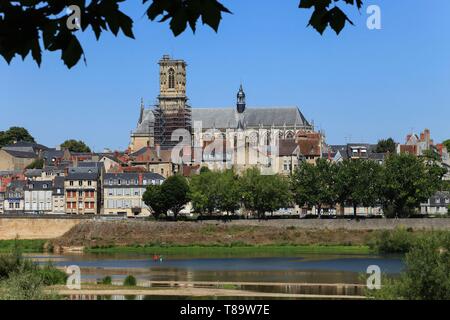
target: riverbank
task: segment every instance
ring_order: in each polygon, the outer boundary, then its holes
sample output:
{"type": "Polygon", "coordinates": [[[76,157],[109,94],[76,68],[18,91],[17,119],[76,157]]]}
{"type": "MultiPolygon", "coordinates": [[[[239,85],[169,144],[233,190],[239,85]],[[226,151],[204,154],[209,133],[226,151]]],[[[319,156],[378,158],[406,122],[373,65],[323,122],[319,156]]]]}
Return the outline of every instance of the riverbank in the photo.
{"type": "Polygon", "coordinates": [[[262,246],[198,246],[194,245],[190,246],[164,246],[142,245],[137,245],[133,246],[120,246],[98,247],[91,247],[85,248],[84,252],[91,253],[107,253],[111,254],[120,253],[139,253],[163,255],[176,255],[199,256],[217,257],[228,256],[256,256],[269,255],[273,256],[307,254],[367,254],[373,252],[368,246],[360,245],[349,245],[345,246],[341,245],[286,245],[274,246],[272,245],[262,246]]]}
{"type": "MultiPolygon", "coordinates": [[[[123,287],[119,286],[91,285],[93,284],[82,285],[80,290],[70,290],[61,286],[53,287],[46,289],[50,292],[55,292],[59,295],[72,300],[81,300],[96,299],[100,298],[107,299],[113,296],[118,297],[122,296],[125,298],[135,298],[136,296],[162,298],[162,299],[171,297],[179,299],[181,298],[199,300],[223,298],[243,299],[247,298],[260,299],[333,299],[344,300],[366,299],[366,297],[361,295],[350,295],[344,294],[345,285],[330,284],[329,286],[334,288],[339,287],[341,294],[301,294],[283,293],[254,291],[237,289],[229,289],[230,285],[217,283],[213,283],[214,287],[195,287],[190,284],[184,286],[168,288],[123,287]]],[[[302,285],[308,286],[307,283],[302,285]]]]}
{"type": "Polygon", "coordinates": [[[147,250],[146,247],[151,247],[151,250],[161,248],[165,250],[170,247],[200,247],[204,249],[208,247],[235,248],[275,246],[273,247],[305,246],[316,246],[320,247],[335,246],[366,246],[374,232],[370,230],[330,229],[302,228],[291,225],[280,225],[276,223],[268,223],[262,222],[256,225],[216,222],[161,222],[139,221],[87,221],[76,225],[61,237],[51,240],[51,245],[56,248],[89,248],[89,250],[97,249],[103,251],[109,248],[123,247],[127,250],[147,250]]]}

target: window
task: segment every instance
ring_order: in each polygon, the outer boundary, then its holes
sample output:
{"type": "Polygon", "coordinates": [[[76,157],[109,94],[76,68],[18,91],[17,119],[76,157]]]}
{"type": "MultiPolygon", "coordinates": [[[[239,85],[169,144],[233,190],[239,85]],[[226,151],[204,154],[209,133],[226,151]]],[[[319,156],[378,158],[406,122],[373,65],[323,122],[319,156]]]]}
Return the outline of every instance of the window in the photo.
{"type": "Polygon", "coordinates": [[[88,181],[88,186],[91,186],[92,185],[92,181],[88,181]]]}
{"type": "Polygon", "coordinates": [[[15,204],[15,208],[18,209],[20,208],[20,203],[16,202],[15,204]]]}
{"type": "Polygon", "coordinates": [[[169,89],[174,89],[175,87],[175,73],[174,69],[170,69],[169,72],[169,89]]]}
{"type": "Polygon", "coordinates": [[[79,191],[78,193],[79,197],[82,197],[83,195],[83,191],[79,191]]]}
{"type": "Polygon", "coordinates": [[[14,205],[13,203],[9,203],[9,208],[12,209],[13,209],[14,205]]]}
{"type": "Polygon", "coordinates": [[[74,181],[70,181],[69,183],[71,187],[72,186],[74,185],[74,181]]]}
{"type": "Polygon", "coordinates": [[[82,186],[82,181],[80,181],[78,182],[79,186],[82,186]]]}
{"type": "Polygon", "coordinates": [[[161,173],[163,176],[164,172],[164,169],[162,167],[161,169],[161,173]]]}

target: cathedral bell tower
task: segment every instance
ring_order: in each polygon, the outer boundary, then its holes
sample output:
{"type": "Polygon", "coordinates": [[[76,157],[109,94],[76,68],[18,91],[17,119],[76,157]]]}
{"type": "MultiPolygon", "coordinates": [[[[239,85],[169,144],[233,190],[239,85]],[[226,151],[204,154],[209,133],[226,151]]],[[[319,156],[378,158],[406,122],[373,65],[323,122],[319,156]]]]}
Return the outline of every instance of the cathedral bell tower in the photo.
{"type": "Polygon", "coordinates": [[[242,113],[245,111],[246,107],[246,96],[243,89],[243,88],[241,83],[237,96],[237,111],[238,113],[242,113]]]}
{"type": "Polygon", "coordinates": [[[191,111],[186,94],[186,69],[187,65],[185,61],[172,59],[167,54],[159,61],[160,71],[160,93],[158,97],[158,103],[155,114],[155,136],[156,142],[162,146],[173,146],[177,144],[177,141],[171,141],[172,133],[178,129],[185,129],[191,132],[191,111]]]}

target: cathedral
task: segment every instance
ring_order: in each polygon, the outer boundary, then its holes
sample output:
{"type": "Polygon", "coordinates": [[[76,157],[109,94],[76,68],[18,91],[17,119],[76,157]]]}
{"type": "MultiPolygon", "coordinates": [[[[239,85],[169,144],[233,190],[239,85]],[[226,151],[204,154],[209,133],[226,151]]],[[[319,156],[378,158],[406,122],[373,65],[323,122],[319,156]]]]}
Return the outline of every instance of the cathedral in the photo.
{"type": "Polygon", "coordinates": [[[137,128],[132,132],[129,150],[132,153],[147,147],[158,145],[162,148],[170,148],[179,142],[171,140],[172,134],[176,129],[184,129],[192,134],[193,126],[200,124],[203,133],[214,131],[224,133],[228,130],[257,131],[265,130],[278,133],[280,139],[287,140],[294,139],[299,133],[314,132],[314,127],[305,118],[298,107],[284,107],[278,106],[270,108],[246,107],[246,96],[242,84],[237,94],[236,107],[224,108],[193,108],[189,105],[186,90],[186,71],[187,65],[185,61],[171,59],[167,54],[159,61],[160,71],[160,92],[157,105],[146,109],[142,101],[137,128]]]}

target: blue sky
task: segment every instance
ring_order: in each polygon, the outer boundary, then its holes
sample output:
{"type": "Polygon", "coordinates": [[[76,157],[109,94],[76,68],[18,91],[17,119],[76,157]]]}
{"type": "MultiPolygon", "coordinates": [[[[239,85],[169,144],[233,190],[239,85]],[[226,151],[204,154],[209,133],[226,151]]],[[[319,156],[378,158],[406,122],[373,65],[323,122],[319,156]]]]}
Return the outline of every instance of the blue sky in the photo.
{"type": "Polygon", "coordinates": [[[313,120],[318,128],[325,131],[328,142],[333,144],[349,142],[376,142],[379,138],[392,137],[401,142],[410,130],[418,132],[428,126],[436,142],[450,138],[449,122],[450,116],[450,0],[378,0],[364,1],[365,5],[378,4],[382,11],[382,30],[372,31],[367,29],[365,8],[359,13],[355,10],[347,10],[356,26],[348,26],[338,37],[330,29],[323,37],[306,25],[311,12],[297,9],[299,0],[222,0],[234,14],[225,16],[217,34],[207,27],[200,27],[195,35],[189,30],[177,38],[173,37],[167,25],[148,21],[144,16],[141,1],[128,1],[124,9],[135,21],[136,40],[104,34],[98,43],[90,32],[80,35],[86,54],[87,66],[82,63],[68,71],[59,59],[59,54],[45,53],[42,65],[39,69],[29,57],[24,63],[18,58],[9,66],[0,59],[0,130],[16,125],[28,128],[38,141],[52,147],[69,138],[82,139],[97,151],[104,148],[123,149],[128,145],[130,132],[136,125],[141,97],[149,104],[153,104],[158,93],[158,61],[165,52],[188,62],[188,96],[193,107],[233,107],[239,84],[243,82],[249,106],[299,106],[307,119],[313,120]]]}

